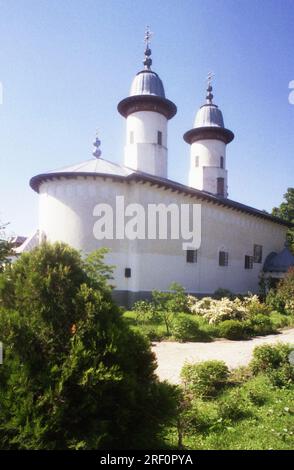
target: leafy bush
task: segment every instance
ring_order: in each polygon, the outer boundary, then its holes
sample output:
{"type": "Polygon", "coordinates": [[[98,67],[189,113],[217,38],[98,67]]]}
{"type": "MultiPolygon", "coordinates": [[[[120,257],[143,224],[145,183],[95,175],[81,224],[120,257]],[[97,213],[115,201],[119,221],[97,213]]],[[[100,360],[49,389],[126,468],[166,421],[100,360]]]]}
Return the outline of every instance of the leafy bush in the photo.
{"type": "Polygon", "coordinates": [[[272,288],[273,289],[270,289],[266,296],[266,304],[272,309],[281,313],[285,314],[285,303],[283,298],[277,290],[272,288]]]}
{"type": "Polygon", "coordinates": [[[181,341],[197,340],[199,338],[200,334],[199,327],[198,323],[191,319],[181,316],[177,316],[174,320],[172,324],[172,333],[175,339],[181,341]]]}
{"type": "Polygon", "coordinates": [[[219,300],[209,297],[205,297],[200,300],[191,296],[189,298],[189,306],[191,313],[203,316],[210,324],[218,324],[226,320],[245,320],[256,314],[270,314],[270,309],[259,301],[258,295],[251,295],[241,299],[237,297],[234,300],[224,297],[219,300]]]}
{"type": "Polygon", "coordinates": [[[278,387],[284,387],[291,386],[294,382],[294,366],[290,364],[284,364],[278,369],[273,370],[268,373],[268,374],[272,384],[278,387]]]}
{"type": "Polygon", "coordinates": [[[271,385],[268,377],[264,375],[259,375],[250,379],[252,380],[247,380],[243,386],[244,393],[250,402],[255,406],[261,406],[268,401],[269,393],[269,389],[271,385]]]}
{"type": "Polygon", "coordinates": [[[174,313],[183,312],[189,312],[188,303],[188,298],[185,292],[185,290],[180,284],[176,283],[172,283],[169,287],[168,292],[164,292],[155,290],[152,293],[153,303],[154,307],[160,310],[165,309],[174,313]]]}
{"type": "Polygon", "coordinates": [[[167,335],[170,335],[173,321],[176,314],[190,311],[189,310],[188,303],[188,298],[183,287],[176,283],[172,283],[169,287],[169,292],[163,292],[155,290],[152,293],[152,300],[154,311],[156,312],[160,319],[162,319],[165,325],[166,329],[167,335]]]}
{"type": "Polygon", "coordinates": [[[263,314],[256,314],[250,318],[250,320],[248,323],[248,331],[252,336],[265,335],[276,333],[276,330],[273,324],[273,323],[269,317],[263,314]]]}
{"type": "Polygon", "coordinates": [[[239,389],[235,389],[228,394],[219,401],[219,416],[224,420],[229,420],[234,422],[246,418],[252,414],[251,404],[249,400],[243,395],[239,389]]]}
{"type": "Polygon", "coordinates": [[[155,322],[159,320],[154,309],[154,307],[152,303],[144,300],[141,300],[136,302],[133,306],[133,311],[135,312],[136,316],[136,321],[140,324],[145,324],[152,321],[155,322]]]}
{"type": "Polygon", "coordinates": [[[218,325],[218,328],[220,336],[231,340],[236,340],[247,339],[248,337],[248,325],[247,323],[236,320],[226,320],[224,321],[218,325]]]}
{"type": "Polygon", "coordinates": [[[185,407],[182,410],[180,416],[180,423],[182,432],[191,433],[191,432],[202,433],[207,432],[214,424],[218,418],[218,409],[216,405],[210,401],[209,402],[198,399],[194,399],[189,402],[187,402],[185,407]]]}
{"type": "Polygon", "coordinates": [[[181,374],[182,381],[186,391],[191,392],[196,397],[210,398],[216,396],[223,388],[227,383],[229,375],[229,369],[223,361],[212,360],[210,361],[206,361],[199,364],[185,364],[182,369],[181,374]]]}
{"type": "Polygon", "coordinates": [[[279,283],[276,289],[270,291],[267,297],[267,303],[275,309],[282,312],[290,315],[294,315],[294,267],[290,268],[285,277],[279,283]]]}
{"type": "Polygon", "coordinates": [[[162,425],[170,414],[175,415],[174,388],[164,383],[160,384],[154,374],[157,365],[148,343],[143,337],[129,330],[111,296],[111,291],[107,283],[109,270],[102,262],[103,254],[99,252],[84,260],[78,252],[63,244],[44,244],[29,253],[24,254],[1,275],[1,289],[0,332],[5,348],[5,359],[0,368],[0,449],[68,449],[143,448],[154,445],[161,432],[162,425]]]}
{"type": "Polygon", "coordinates": [[[253,358],[250,364],[250,368],[254,374],[263,373],[267,374],[271,380],[272,383],[277,386],[286,386],[292,384],[294,381],[294,366],[289,361],[289,355],[294,349],[294,347],[288,344],[278,344],[276,345],[263,345],[254,349],[253,358]]]}
{"type": "Polygon", "coordinates": [[[270,318],[273,325],[275,329],[284,327],[294,325],[294,318],[291,317],[291,316],[283,314],[278,311],[272,311],[270,315],[270,318]]]}
{"type": "Polygon", "coordinates": [[[268,370],[272,370],[280,368],[284,364],[289,364],[289,354],[293,351],[294,347],[288,344],[280,344],[282,343],[274,345],[262,345],[255,348],[253,352],[253,358],[250,364],[251,369],[255,375],[260,372],[267,372],[268,370]]]}

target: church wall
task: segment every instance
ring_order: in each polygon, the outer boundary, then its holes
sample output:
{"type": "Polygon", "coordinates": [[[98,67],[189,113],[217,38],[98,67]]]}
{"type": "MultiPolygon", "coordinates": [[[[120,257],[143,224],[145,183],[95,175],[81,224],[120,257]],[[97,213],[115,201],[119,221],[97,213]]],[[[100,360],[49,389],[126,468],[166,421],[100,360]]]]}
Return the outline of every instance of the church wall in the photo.
{"type": "Polygon", "coordinates": [[[124,164],[128,167],[151,174],[163,177],[167,177],[167,118],[159,113],[151,111],[137,111],[127,117],[125,155],[124,164]],[[161,132],[161,143],[158,142],[158,132],[161,132]]]}
{"type": "Polygon", "coordinates": [[[217,191],[217,178],[220,177],[224,178],[225,183],[224,185],[226,194],[227,192],[227,182],[226,159],[226,144],[220,140],[208,139],[202,139],[204,140],[194,142],[191,146],[191,156],[189,178],[189,185],[192,187],[210,192],[216,195],[217,191]],[[220,157],[223,156],[223,168],[220,168],[220,157]],[[195,163],[197,158],[197,164],[195,163]]]}
{"type": "Polygon", "coordinates": [[[169,189],[165,190],[155,185],[132,182],[121,182],[106,178],[79,177],[75,179],[59,179],[42,183],[40,187],[40,230],[45,233],[49,241],[63,241],[78,249],[88,252],[104,245],[111,250],[107,257],[107,262],[116,266],[114,283],[122,298],[126,292],[145,293],[155,288],[166,290],[171,282],[180,282],[190,293],[211,294],[218,288],[227,288],[234,292],[258,291],[258,276],[267,255],[272,251],[280,251],[284,244],[286,227],[242,212],[203,201],[169,189]],[[93,234],[94,223],[100,218],[92,214],[97,203],[108,203],[115,208],[115,196],[125,196],[125,205],[132,203],[142,204],[146,208],[149,203],[175,204],[201,203],[201,212],[202,240],[197,255],[197,263],[186,263],[186,253],[182,247],[183,240],[96,240],[93,234]],[[263,258],[261,264],[253,263],[253,269],[244,269],[244,255],[253,255],[253,244],[263,245],[263,258]],[[219,266],[219,250],[228,252],[228,266],[219,266]],[[131,268],[131,278],[125,278],[125,268],[131,268]]]}

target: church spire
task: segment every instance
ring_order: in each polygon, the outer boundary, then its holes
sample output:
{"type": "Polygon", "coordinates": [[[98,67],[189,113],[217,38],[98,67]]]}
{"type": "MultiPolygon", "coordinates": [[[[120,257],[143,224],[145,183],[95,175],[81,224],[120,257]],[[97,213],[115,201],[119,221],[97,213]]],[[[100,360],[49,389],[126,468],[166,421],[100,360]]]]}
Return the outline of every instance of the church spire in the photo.
{"type": "Polygon", "coordinates": [[[207,78],[207,88],[206,103],[209,104],[213,104],[212,102],[213,98],[212,89],[213,89],[211,83],[213,76],[214,76],[212,72],[209,72],[207,78]]]}
{"type": "Polygon", "coordinates": [[[102,152],[100,148],[101,142],[99,139],[98,134],[98,130],[96,133],[96,137],[94,142],[93,143],[94,148],[93,153],[92,153],[95,158],[97,158],[97,159],[101,157],[102,152]]]}
{"type": "Polygon", "coordinates": [[[147,26],[146,29],[144,38],[145,46],[146,44],[144,55],[145,53],[145,57],[143,63],[143,64],[146,70],[150,70],[151,68],[152,63],[151,54],[152,52],[150,48],[150,41],[153,34],[150,30],[149,26],[147,26]]]}

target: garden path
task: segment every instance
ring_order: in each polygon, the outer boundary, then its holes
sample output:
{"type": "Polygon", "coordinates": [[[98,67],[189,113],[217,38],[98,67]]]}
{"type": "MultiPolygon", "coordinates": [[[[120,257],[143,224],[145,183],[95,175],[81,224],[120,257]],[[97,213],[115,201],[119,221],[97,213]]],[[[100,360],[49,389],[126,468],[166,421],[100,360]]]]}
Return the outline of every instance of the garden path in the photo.
{"type": "Polygon", "coordinates": [[[236,367],[248,365],[251,359],[253,350],[256,346],[264,344],[287,343],[294,344],[294,328],[282,330],[279,334],[262,337],[257,337],[251,340],[243,341],[234,341],[223,339],[209,343],[191,342],[182,343],[165,341],[152,343],[152,349],[156,356],[158,365],[156,372],[160,380],[167,380],[172,383],[176,384],[180,383],[180,372],[185,362],[194,363],[210,360],[223,360],[231,369],[236,367]]]}

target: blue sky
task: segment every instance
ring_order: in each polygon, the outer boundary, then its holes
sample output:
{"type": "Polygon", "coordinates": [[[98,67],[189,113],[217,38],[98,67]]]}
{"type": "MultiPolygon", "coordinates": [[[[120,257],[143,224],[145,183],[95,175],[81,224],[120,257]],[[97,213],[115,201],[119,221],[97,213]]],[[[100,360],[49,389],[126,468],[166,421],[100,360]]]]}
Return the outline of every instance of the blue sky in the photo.
{"type": "Polygon", "coordinates": [[[189,147],[182,139],[183,133],[192,127],[195,113],[204,100],[207,72],[214,71],[214,99],[223,111],[226,126],[235,133],[235,140],[228,146],[229,198],[260,208],[269,210],[280,203],[287,188],[294,185],[294,105],[288,104],[289,82],[294,79],[294,4],[293,0],[96,0],[0,0],[0,79],[3,89],[3,103],[0,108],[0,220],[10,223],[10,232],[27,235],[37,227],[37,196],[28,185],[30,177],[40,172],[75,163],[91,158],[92,145],[97,127],[102,141],[103,158],[122,163],[125,134],[125,122],[116,109],[117,103],[127,95],[133,77],[142,67],[144,45],[143,40],[145,25],[149,24],[154,34],[152,42],[153,68],[163,80],[167,97],[176,103],[179,112],[169,124],[169,178],[185,183],[188,179],[189,159],[189,147]]]}

